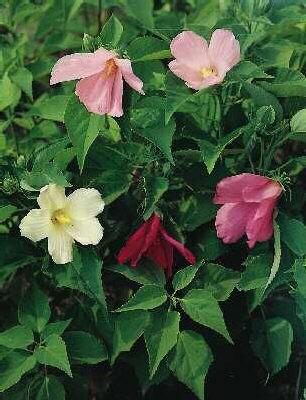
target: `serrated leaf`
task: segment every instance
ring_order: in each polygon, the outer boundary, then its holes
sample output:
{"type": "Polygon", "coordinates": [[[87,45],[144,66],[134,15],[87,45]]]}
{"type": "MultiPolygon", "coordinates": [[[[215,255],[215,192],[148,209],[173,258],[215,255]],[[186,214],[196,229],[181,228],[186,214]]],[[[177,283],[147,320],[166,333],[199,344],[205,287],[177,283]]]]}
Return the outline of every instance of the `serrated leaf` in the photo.
{"type": "Polygon", "coordinates": [[[144,36],[146,37],[139,37],[132,41],[129,45],[127,49],[128,54],[130,59],[134,62],[155,60],[167,58],[171,57],[171,53],[169,49],[169,44],[166,42],[161,40],[154,37],[144,36]]]}
{"type": "Polygon", "coordinates": [[[65,111],[64,120],[68,133],[68,134],[73,146],[76,150],[79,167],[82,173],[86,156],[89,149],[98,135],[100,127],[102,126],[102,120],[101,116],[89,112],[80,102],[78,98],[74,95],[69,100],[65,111]]]}
{"type": "Polygon", "coordinates": [[[280,228],[281,236],[281,240],[297,255],[301,257],[306,254],[306,239],[305,241],[306,233],[306,226],[300,221],[295,219],[291,219],[284,214],[280,214],[277,220],[280,228]]]}
{"type": "Polygon", "coordinates": [[[118,356],[121,352],[125,352],[130,350],[135,342],[141,337],[147,324],[149,320],[149,316],[148,312],[140,310],[135,311],[130,311],[125,313],[121,313],[115,316],[114,323],[114,330],[112,350],[111,363],[113,364],[118,356]]]}
{"type": "Polygon", "coordinates": [[[172,72],[168,71],[165,78],[165,90],[166,94],[165,115],[165,121],[167,125],[173,113],[177,111],[189,98],[193,94],[190,90],[180,79],[175,76],[172,72]]]}
{"type": "Polygon", "coordinates": [[[192,289],[183,297],[185,298],[179,300],[180,304],[182,308],[189,317],[195,321],[207,327],[208,327],[224,336],[232,344],[232,340],[227,330],[224,320],[222,312],[218,304],[217,300],[213,297],[212,293],[206,290],[200,289],[192,289]]]}
{"type": "Polygon", "coordinates": [[[12,205],[8,204],[9,205],[0,205],[0,223],[1,223],[5,221],[13,215],[18,209],[18,208],[12,205]]]}
{"type": "Polygon", "coordinates": [[[165,312],[157,309],[156,311],[151,313],[149,325],[146,327],[144,336],[147,350],[148,351],[150,368],[150,378],[152,378],[156,372],[159,365],[164,358],[175,345],[177,342],[179,331],[180,314],[176,311],[171,311],[165,312]]]}
{"type": "Polygon", "coordinates": [[[15,84],[13,84],[9,77],[5,74],[0,81],[0,111],[4,110],[7,107],[11,105],[17,101],[20,94],[20,91],[15,84]]]}
{"type": "Polygon", "coordinates": [[[291,129],[294,132],[306,132],[306,108],[304,108],[296,113],[291,119],[290,123],[291,129]]]}
{"type": "Polygon", "coordinates": [[[33,96],[32,85],[33,77],[32,73],[25,67],[21,67],[17,69],[17,71],[12,75],[12,79],[15,84],[32,100],[33,100],[33,96]]]}
{"type": "Polygon", "coordinates": [[[272,264],[272,258],[271,254],[263,254],[256,256],[249,256],[244,263],[245,267],[246,267],[237,286],[239,290],[243,290],[246,291],[255,289],[260,288],[264,288],[268,280],[272,264]]]}
{"type": "Polygon", "coordinates": [[[35,400],[65,400],[65,390],[62,384],[56,377],[52,375],[49,375],[44,377],[43,381],[40,386],[37,394],[36,395],[35,400]]]}
{"type": "Polygon", "coordinates": [[[104,25],[102,30],[97,39],[99,46],[107,45],[106,46],[114,48],[119,42],[123,32],[123,27],[119,20],[113,15],[112,15],[104,25]]]}
{"type": "Polygon", "coordinates": [[[265,286],[265,290],[269,286],[275,277],[279,269],[281,260],[281,253],[282,255],[281,246],[281,242],[280,231],[279,227],[277,223],[274,218],[273,222],[274,232],[274,257],[273,262],[268,280],[265,286]]]}
{"type": "Polygon", "coordinates": [[[37,115],[45,119],[61,122],[64,122],[64,116],[66,107],[71,96],[65,95],[58,95],[49,98],[45,100],[37,106],[33,106],[29,113],[29,116],[37,115]]]}
{"type": "Polygon", "coordinates": [[[179,334],[177,344],[168,362],[168,366],[180,382],[184,383],[190,390],[192,390],[199,399],[204,400],[204,383],[209,367],[213,360],[212,352],[202,336],[192,331],[184,331],[179,334]]]}
{"type": "Polygon", "coordinates": [[[47,296],[35,285],[26,293],[26,294],[19,305],[18,314],[18,319],[20,324],[27,326],[36,332],[42,332],[42,331],[49,320],[51,312],[47,296]]]}
{"type": "Polygon", "coordinates": [[[18,325],[0,333],[0,345],[8,348],[17,349],[26,349],[27,347],[28,346],[34,342],[34,337],[32,331],[28,327],[20,325],[18,325]]]}
{"type": "Polygon", "coordinates": [[[288,364],[291,353],[291,346],[293,339],[293,331],[289,322],[282,318],[277,317],[262,321],[260,320],[255,320],[251,340],[251,344],[254,352],[261,361],[269,373],[275,374],[288,364]]]}
{"type": "Polygon", "coordinates": [[[71,363],[76,364],[97,364],[107,359],[108,357],[106,349],[103,343],[94,336],[87,332],[79,331],[72,331],[64,333],[64,339],[66,344],[68,356],[71,363]]]}
{"type": "Polygon", "coordinates": [[[24,351],[17,350],[12,352],[11,352],[4,358],[0,360],[0,392],[2,392],[14,385],[22,378],[22,376],[35,367],[36,361],[35,357],[24,351]]]}
{"type": "Polygon", "coordinates": [[[145,0],[147,1],[139,0],[123,0],[123,3],[125,7],[125,11],[138,21],[139,23],[145,27],[149,28],[153,28],[154,26],[153,13],[153,0],[145,0]]]}
{"type": "Polygon", "coordinates": [[[55,334],[51,334],[51,335],[47,337],[43,345],[36,348],[34,354],[37,360],[40,364],[53,366],[63,371],[72,378],[72,372],[71,374],[70,366],[67,355],[65,343],[61,337],[55,334]]]}
{"type": "Polygon", "coordinates": [[[131,280],[139,283],[144,285],[149,284],[164,286],[166,282],[165,277],[163,270],[159,267],[152,263],[147,262],[141,264],[136,268],[132,268],[128,266],[124,265],[115,265],[106,267],[106,269],[120,274],[131,280]]]}
{"type": "Polygon", "coordinates": [[[167,178],[161,177],[151,176],[147,175],[145,178],[145,190],[146,194],[145,211],[143,217],[146,221],[150,217],[154,210],[156,204],[167,190],[168,188],[169,182],[167,178]]]}
{"type": "Polygon", "coordinates": [[[73,319],[69,319],[67,320],[54,322],[47,324],[42,332],[42,338],[46,339],[49,335],[53,334],[57,334],[59,336],[61,336],[64,331],[65,331],[72,320],[73,319]]]}
{"type": "Polygon", "coordinates": [[[175,291],[175,292],[182,289],[186,287],[192,282],[196,275],[200,267],[202,267],[202,262],[201,262],[194,265],[191,265],[180,270],[176,272],[174,276],[172,281],[172,285],[175,291]]]}
{"type": "Polygon", "coordinates": [[[167,294],[165,290],[160,286],[149,284],[151,285],[145,285],[140,288],[131,298],[128,302],[115,311],[117,312],[121,312],[133,310],[147,310],[155,308],[159,306],[164,303],[167,299],[167,294]]]}

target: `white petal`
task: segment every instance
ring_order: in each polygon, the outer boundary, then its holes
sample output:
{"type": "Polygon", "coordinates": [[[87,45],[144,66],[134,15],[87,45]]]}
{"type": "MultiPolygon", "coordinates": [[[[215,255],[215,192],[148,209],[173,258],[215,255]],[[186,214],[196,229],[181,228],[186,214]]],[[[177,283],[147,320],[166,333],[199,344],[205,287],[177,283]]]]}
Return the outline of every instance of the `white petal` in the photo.
{"type": "Polygon", "coordinates": [[[21,235],[28,238],[33,241],[36,242],[45,238],[48,236],[51,226],[51,220],[49,211],[38,209],[33,209],[21,220],[20,227],[21,235]]]}
{"type": "Polygon", "coordinates": [[[54,184],[50,184],[45,186],[40,190],[40,194],[37,200],[38,204],[39,204],[40,208],[51,211],[51,212],[60,209],[64,207],[66,202],[65,190],[64,188],[54,184]]]}
{"type": "Polygon", "coordinates": [[[73,261],[73,253],[72,248],[73,242],[73,238],[62,229],[58,228],[54,228],[51,232],[48,237],[48,249],[49,253],[52,257],[53,261],[57,264],[64,264],[73,261]]]}
{"type": "Polygon", "coordinates": [[[76,190],[67,197],[67,204],[65,208],[70,217],[76,220],[86,220],[96,216],[103,211],[104,207],[104,203],[99,192],[95,189],[90,188],[88,189],[82,188],[76,190]]]}
{"type": "Polygon", "coordinates": [[[74,238],[78,242],[84,245],[88,245],[90,244],[97,245],[103,237],[103,228],[97,218],[92,218],[85,220],[74,220],[72,225],[65,225],[66,232],[74,238]]]}

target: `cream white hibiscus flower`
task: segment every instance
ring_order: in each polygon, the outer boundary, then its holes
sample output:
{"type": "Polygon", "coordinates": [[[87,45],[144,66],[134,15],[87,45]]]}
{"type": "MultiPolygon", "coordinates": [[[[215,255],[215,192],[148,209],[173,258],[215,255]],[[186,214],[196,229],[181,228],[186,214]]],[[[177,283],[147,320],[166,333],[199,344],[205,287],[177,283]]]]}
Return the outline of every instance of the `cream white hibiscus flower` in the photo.
{"type": "Polygon", "coordinates": [[[72,246],[75,240],[84,245],[92,244],[97,245],[103,237],[103,228],[98,220],[96,216],[103,211],[104,203],[99,192],[95,189],[78,189],[66,197],[65,193],[65,189],[54,184],[49,184],[41,189],[37,201],[40,208],[31,210],[22,220],[20,224],[21,235],[26,237],[35,242],[48,238],[48,250],[54,262],[58,264],[64,264],[72,261],[72,246]]]}

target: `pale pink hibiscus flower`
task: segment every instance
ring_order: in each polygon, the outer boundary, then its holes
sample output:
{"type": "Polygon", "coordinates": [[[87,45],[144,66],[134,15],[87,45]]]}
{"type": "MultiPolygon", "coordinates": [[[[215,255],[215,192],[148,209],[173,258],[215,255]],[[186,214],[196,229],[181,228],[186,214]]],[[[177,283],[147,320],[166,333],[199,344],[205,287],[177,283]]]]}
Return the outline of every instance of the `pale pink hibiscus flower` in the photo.
{"type": "Polygon", "coordinates": [[[177,35],[172,41],[170,46],[172,54],[176,59],[169,63],[169,68],[175,75],[184,80],[186,85],[193,89],[198,90],[221,83],[225,77],[226,73],[236,64],[240,61],[240,45],[231,31],[218,29],[213,32],[209,46],[206,40],[197,34],[191,31],[184,31],[177,35]]]}
{"type": "Polygon", "coordinates": [[[214,199],[214,203],[223,205],[218,211],[215,224],[217,231],[217,236],[222,239],[224,243],[233,243],[237,241],[246,234],[248,239],[247,243],[250,248],[254,247],[255,243],[265,241],[271,238],[273,234],[273,213],[279,197],[283,189],[279,183],[266,177],[248,173],[238,175],[226,178],[220,181],[217,186],[214,199]]]}
{"type": "Polygon", "coordinates": [[[123,79],[127,82],[130,87],[144,95],[143,89],[143,83],[133,72],[130,60],[126,59],[119,59],[117,53],[100,48],[93,53],[77,53],[65,56],[59,59],[54,66],[52,70],[50,83],[51,85],[65,81],[80,79],[76,86],[76,94],[89,111],[101,115],[107,114],[112,116],[119,117],[123,115],[122,105],[123,87],[123,79]]]}

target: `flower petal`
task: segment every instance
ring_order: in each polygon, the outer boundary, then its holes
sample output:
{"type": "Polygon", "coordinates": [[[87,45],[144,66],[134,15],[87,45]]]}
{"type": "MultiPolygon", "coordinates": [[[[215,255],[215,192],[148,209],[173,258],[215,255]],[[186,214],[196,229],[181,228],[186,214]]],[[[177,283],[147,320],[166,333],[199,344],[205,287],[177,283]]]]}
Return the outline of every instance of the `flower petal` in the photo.
{"type": "Polygon", "coordinates": [[[122,264],[129,260],[131,261],[131,265],[135,267],[141,258],[147,251],[156,239],[160,225],[160,221],[159,217],[155,214],[149,219],[149,220],[145,222],[137,229],[135,233],[131,235],[125,245],[120,251],[117,258],[119,263],[122,264]]]}
{"type": "Polygon", "coordinates": [[[89,111],[101,115],[108,114],[111,108],[112,94],[113,87],[115,75],[110,76],[106,79],[102,77],[100,73],[86,78],[82,79],[77,83],[75,92],[76,94],[89,111]]]}
{"type": "Polygon", "coordinates": [[[68,196],[65,209],[71,218],[75,220],[86,220],[92,218],[96,216],[102,212],[105,204],[101,197],[101,195],[96,189],[90,188],[86,189],[82,188],[76,190],[68,196]]]}
{"type": "Polygon", "coordinates": [[[93,53],[77,53],[70,55],[65,56],[59,59],[54,66],[51,73],[51,77],[50,84],[52,85],[60,82],[84,78],[95,74],[103,70],[105,62],[110,59],[116,57],[116,53],[101,48],[93,53]]]}
{"type": "Polygon", "coordinates": [[[229,203],[224,205],[218,210],[215,223],[216,228],[218,237],[223,240],[224,243],[233,243],[237,241],[244,235],[246,230],[246,226],[248,222],[253,216],[256,212],[257,208],[257,204],[253,203],[241,203],[231,204],[229,203]]]}
{"type": "Polygon", "coordinates": [[[184,80],[186,85],[191,88],[196,90],[200,90],[203,86],[203,79],[199,71],[199,70],[192,69],[187,66],[179,61],[173,60],[168,65],[169,69],[177,76],[183,80],[184,80]]]}
{"type": "Polygon", "coordinates": [[[248,246],[252,249],[258,240],[260,242],[268,240],[272,237],[273,233],[273,212],[277,201],[273,199],[264,201],[259,205],[257,207],[256,212],[253,217],[248,220],[246,227],[246,232],[248,239],[248,246]]]}
{"type": "Polygon", "coordinates": [[[73,220],[71,225],[66,225],[65,228],[66,232],[76,241],[84,245],[88,245],[90,244],[97,245],[103,237],[103,228],[97,218],[92,218],[85,220],[73,220]]]}
{"type": "Polygon", "coordinates": [[[51,231],[48,236],[48,251],[51,256],[53,260],[56,264],[65,264],[72,261],[73,259],[72,244],[73,246],[73,238],[62,229],[55,227],[51,231]]]}
{"type": "Polygon", "coordinates": [[[50,211],[51,212],[60,209],[64,207],[66,202],[65,190],[64,188],[54,184],[50,184],[45,186],[40,190],[40,194],[37,200],[38,203],[41,209],[50,211]]]}
{"type": "Polygon", "coordinates": [[[36,209],[32,209],[21,221],[20,226],[21,235],[28,238],[33,241],[36,242],[40,240],[44,239],[48,236],[51,226],[51,222],[50,213],[46,210],[36,209]]]}
{"type": "Polygon", "coordinates": [[[116,74],[113,86],[111,103],[110,108],[108,114],[114,117],[119,117],[123,115],[122,103],[123,91],[123,81],[122,74],[119,69],[116,74]]]}
{"type": "Polygon", "coordinates": [[[184,64],[188,69],[188,67],[196,71],[196,70],[200,71],[201,69],[210,65],[210,62],[208,56],[208,46],[206,40],[197,34],[191,31],[184,31],[177,35],[172,41],[170,45],[171,53],[177,60],[180,64],[184,64]]]}
{"type": "Polygon", "coordinates": [[[259,187],[257,186],[248,186],[243,189],[243,198],[245,202],[261,202],[268,199],[277,199],[280,195],[282,191],[282,187],[279,183],[268,178],[266,178],[266,184],[259,187]]]}
{"type": "Polygon", "coordinates": [[[254,188],[254,190],[258,190],[266,185],[268,178],[258,175],[246,173],[241,174],[233,176],[222,179],[217,185],[216,189],[216,193],[213,201],[215,204],[236,203],[245,201],[243,193],[246,187],[254,188]]]}
{"type": "Polygon", "coordinates": [[[163,227],[161,227],[160,232],[166,242],[174,247],[190,264],[194,264],[196,262],[196,258],[195,257],[189,249],[188,249],[181,243],[170,236],[163,227]]]}
{"type": "Polygon", "coordinates": [[[231,31],[222,29],[218,29],[213,32],[210,42],[208,52],[210,58],[214,64],[217,68],[219,73],[224,74],[232,68],[236,64],[240,61],[240,46],[234,35],[231,31]]]}
{"type": "Polygon", "coordinates": [[[159,232],[155,240],[144,255],[149,258],[157,265],[164,269],[168,278],[172,276],[173,258],[173,246],[167,243],[163,237],[159,232]]]}
{"type": "Polygon", "coordinates": [[[131,87],[138,92],[144,95],[145,94],[142,89],[143,87],[143,83],[140,78],[137,77],[133,72],[130,60],[124,59],[115,59],[115,61],[121,72],[124,79],[130,87],[131,87]]]}

